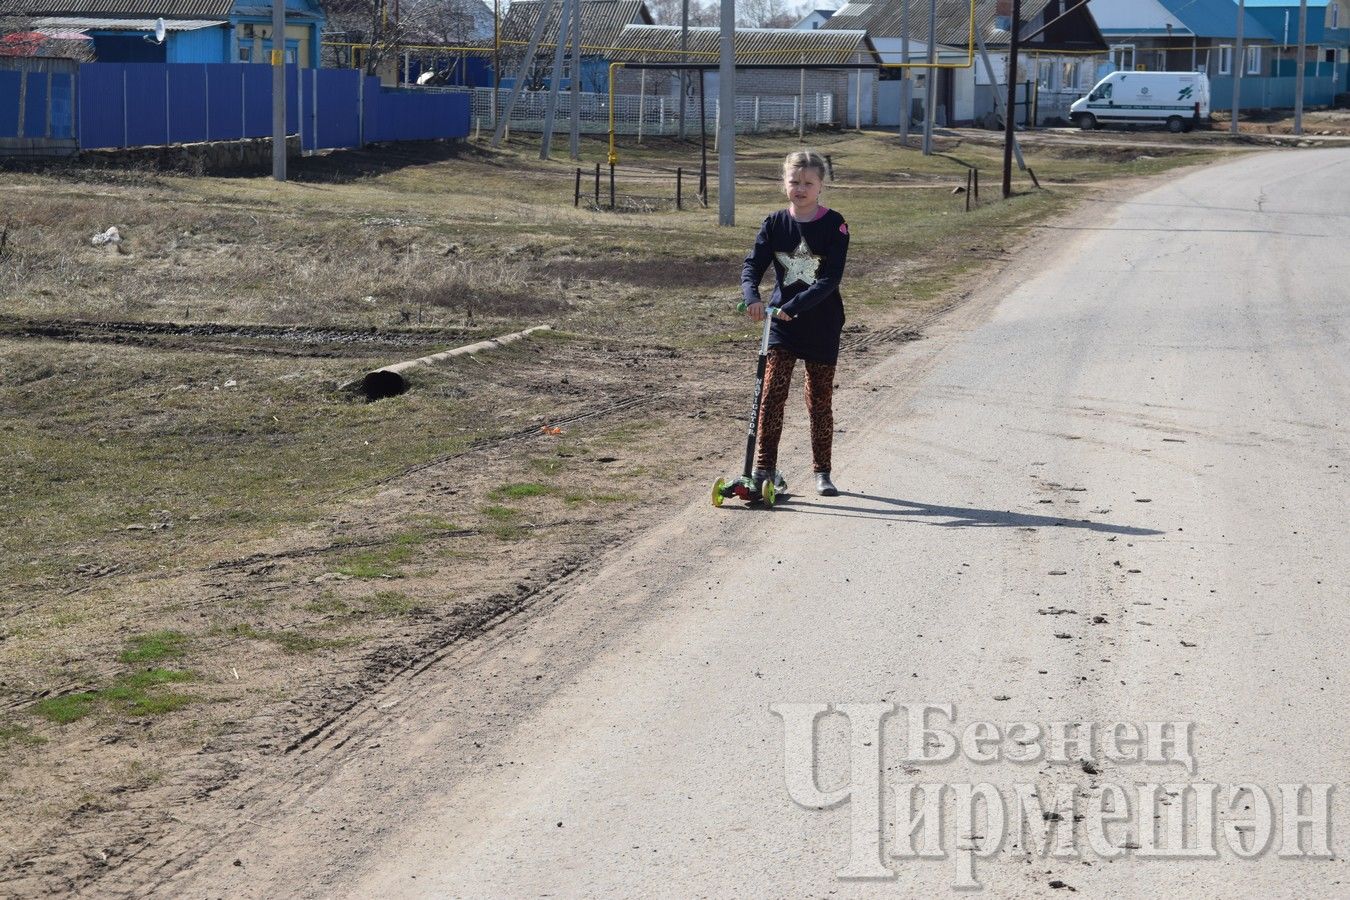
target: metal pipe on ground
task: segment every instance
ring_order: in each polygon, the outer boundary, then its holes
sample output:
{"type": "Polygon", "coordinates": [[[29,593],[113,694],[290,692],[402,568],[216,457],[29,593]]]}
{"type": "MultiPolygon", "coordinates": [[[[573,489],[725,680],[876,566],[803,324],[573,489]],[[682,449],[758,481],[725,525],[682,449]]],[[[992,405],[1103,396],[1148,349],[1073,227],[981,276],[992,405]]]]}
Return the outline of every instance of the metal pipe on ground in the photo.
{"type": "Polygon", "coordinates": [[[366,399],[372,401],[400,395],[410,388],[408,372],[421,367],[435,365],[460,356],[470,356],[487,350],[496,349],[527,337],[536,332],[551,330],[550,325],[539,325],[514,333],[486,340],[430,355],[398,363],[369,372],[362,377],[342,385],[340,390],[364,395],[366,399]]]}

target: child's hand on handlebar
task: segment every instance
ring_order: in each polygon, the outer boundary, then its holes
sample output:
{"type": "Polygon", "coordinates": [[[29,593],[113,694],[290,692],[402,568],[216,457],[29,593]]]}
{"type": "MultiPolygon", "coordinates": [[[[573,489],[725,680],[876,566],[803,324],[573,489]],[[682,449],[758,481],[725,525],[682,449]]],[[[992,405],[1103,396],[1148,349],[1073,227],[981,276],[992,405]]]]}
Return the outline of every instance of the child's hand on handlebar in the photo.
{"type": "MultiPolygon", "coordinates": [[[[765,319],[766,308],[763,302],[755,302],[745,307],[746,314],[753,322],[761,322],[765,319]]],[[[775,318],[781,321],[789,322],[793,320],[793,317],[779,309],[775,313],[775,318]]]]}

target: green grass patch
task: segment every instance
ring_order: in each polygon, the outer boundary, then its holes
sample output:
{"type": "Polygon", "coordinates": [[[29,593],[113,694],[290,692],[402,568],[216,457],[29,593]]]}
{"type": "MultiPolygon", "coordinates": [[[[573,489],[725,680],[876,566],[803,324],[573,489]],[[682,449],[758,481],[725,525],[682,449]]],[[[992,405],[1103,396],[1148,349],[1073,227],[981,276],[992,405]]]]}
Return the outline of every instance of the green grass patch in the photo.
{"type": "Polygon", "coordinates": [[[181,708],[193,702],[194,697],[162,690],[164,685],[193,681],[197,676],[185,671],[155,668],[120,676],[105,688],[45,699],[38,702],[33,709],[37,714],[57,724],[71,724],[102,708],[112,713],[137,717],[161,715],[181,708]]]}
{"type": "Polygon", "coordinates": [[[270,642],[287,654],[306,654],[323,650],[338,649],[359,643],[361,639],[356,637],[338,638],[324,638],[313,636],[297,630],[258,630],[247,624],[238,624],[230,630],[234,635],[254,640],[270,642]]]}
{"type": "Polygon", "coordinates": [[[54,723],[62,725],[76,721],[91,713],[98,696],[96,692],[83,692],[79,693],[43,699],[33,707],[36,713],[54,723]]]}
{"type": "Polygon", "coordinates": [[[160,661],[165,659],[181,657],[187,652],[189,637],[176,631],[160,631],[134,636],[128,640],[127,647],[118,657],[120,662],[132,664],[140,664],[160,661]]]}
{"type": "Polygon", "coordinates": [[[529,530],[518,524],[519,511],[513,508],[501,505],[491,505],[480,508],[480,512],[490,520],[485,532],[500,540],[507,541],[513,541],[522,539],[528,536],[529,530]]]}
{"type": "Polygon", "coordinates": [[[415,600],[400,592],[392,591],[379,591],[364,601],[365,609],[370,613],[377,616],[396,616],[406,614],[419,606],[415,600]]]}
{"type": "Polygon", "coordinates": [[[535,483],[514,483],[501,486],[490,492],[490,496],[495,500],[512,499],[521,499],[545,495],[552,493],[554,489],[546,485],[535,483]]]}
{"type": "Polygon", "coordinates": [[[377,548],[358,553],[340,562],[335,569],[339,573],[353,578],[366,579],[401,576],[402,572],[400,566],[412,558],[417,547],[426,540],[427,534],[422,530],[399,533],[389,543],[377,548]]]}
{"type": "Polygon", "coordinates": [[[414,518],[415,526],[395,535],[381,546],[365,550],[344,558],[336,564],[334,571],[358,579],[390,578],[403,576],[402,565],[412,560],[418,548],[430,539],[442,534],[452,533],[462,530],[458,525],[438,517],[421,516],[414,518]]]}

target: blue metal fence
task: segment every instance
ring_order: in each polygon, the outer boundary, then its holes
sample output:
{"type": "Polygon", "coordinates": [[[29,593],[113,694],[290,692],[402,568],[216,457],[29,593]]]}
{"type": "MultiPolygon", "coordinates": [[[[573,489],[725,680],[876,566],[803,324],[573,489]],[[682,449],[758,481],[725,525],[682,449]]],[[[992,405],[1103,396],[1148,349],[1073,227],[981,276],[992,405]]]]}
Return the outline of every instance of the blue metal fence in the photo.
{"type": "MultiPolygon", "coordinates": [[[[78,84],[78,136],[81,149],[118,148],[267,137],[271,135],[272,77],[271,67],[248,64],[97,63],[81,65],[78,84]]],[[[385,89],[377,79],[353,70],[298,69],[291,65],[287,70],[287,133],[299,133],[304,150],[353,147],[373,142],[467,137],[470,115],[468,96],[385,89]]],[[[13,95],[0,71],[0,136],[11,113],[8,103],[13,95]]],[[[46,105],[45,93],[38,100],[30,88],[26,103],[46,105]]]]}
{"type": "Polygon", "coordinates": [[[0,58],[0,155],[42,153],[68,154],[75,151],[75,122],[76,64],[71,60],[36,58],[0,58]]]}
{"type": "MultiPolygon", "coordinates": [[[[1263,109],[1292,109],[1295,104],[1297,78],[1293,75],[1282,77],[1244,76],[1241,80],[1240,108],[1244,110],[1263,109]]],[[[1338,92],[1345,90],[1344,82],[1329,73],[1315,78],[1311,64],[1305,72],[1304,103],[1308,107],[1330,105],[1338,92]]],[[[1211,79],[1211,110],[1229,112],[1232,107],[1233,80],[1231,76],[1218,76],[1211,79]]],[[[1331,68],[1326,65],[1324,73],[1331,68]]]]}

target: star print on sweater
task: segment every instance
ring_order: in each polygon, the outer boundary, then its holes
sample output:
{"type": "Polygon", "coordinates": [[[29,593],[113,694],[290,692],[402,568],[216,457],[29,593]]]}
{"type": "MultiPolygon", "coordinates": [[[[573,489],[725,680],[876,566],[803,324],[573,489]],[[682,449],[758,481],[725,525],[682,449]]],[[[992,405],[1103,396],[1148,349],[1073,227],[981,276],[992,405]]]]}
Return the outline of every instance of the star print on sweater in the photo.
{"type": "Polygon", "coordinates": [[[828,364],[836,363],[845,317],[840,287],[844,272],[850,236],[848,227],[839,212],[822,207],[818,216],[810,221],[797,221],[788,209],[780,209],[765,218],[753,247],[742,265],[742,298],[746,305],[762,302],[759,284],[766,272],[773,270],[773,289],[767,305],[781,308],[792,320],[775,319],[771,322],[769,347],[782,347],[800,359],[828,364]]]}
{"type": "Polygon", "coordinates": [[[782,283],[785,287],[799,282],[808,286],[815,283],[817,274],[822,258],[811,253],[807,242],[803,238],[792,255],[781,252],[775,253],[775,257],[782,266],[784,271],[782,283]]]}

